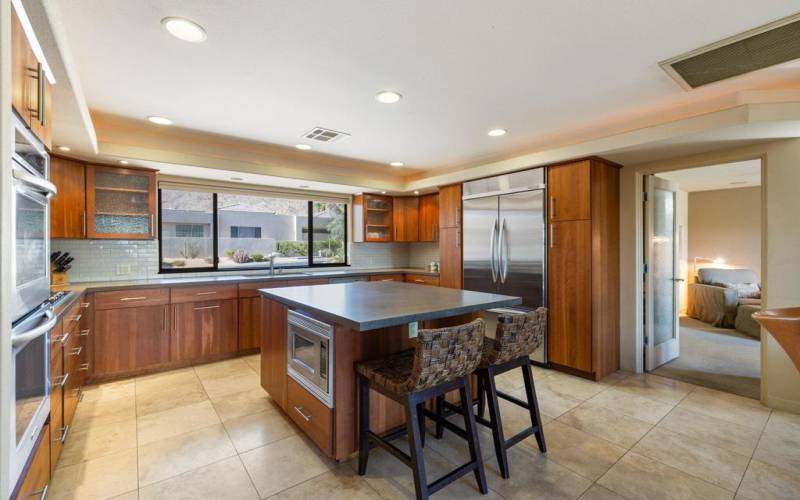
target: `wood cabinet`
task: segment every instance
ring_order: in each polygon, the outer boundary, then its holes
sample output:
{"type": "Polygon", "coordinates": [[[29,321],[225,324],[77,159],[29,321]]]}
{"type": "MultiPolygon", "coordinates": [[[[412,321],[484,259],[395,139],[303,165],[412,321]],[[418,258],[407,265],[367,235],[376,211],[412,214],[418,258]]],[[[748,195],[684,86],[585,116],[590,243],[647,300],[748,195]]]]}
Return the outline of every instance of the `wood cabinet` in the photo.
{"type": "Polygon", "coordinates": [[[51,120],[52,116],[51,85],[47,80],[42,65],[37,59],[27,38],[17,11],[12,7],[11,37],[12,107],[31,131],[50,149],[52,131],[51,120]]]}
{"type": "Polygon", "coordinates": [[[414,242],[419,240],[419,198],[415,197],[395,197],[393,200],[393,212],[394,242],[414,242]]]}
{"type": "Polygon", "coordinates": [[[440,278],[436,276],[416,274],[405,274],[405,282],[419,284],[430,285],[435,286],[439,286],[440,282],[440,278]]]}
{"type": "Polygon", "coordinates": [[[288,413],[286,396],[287,364],[287,308],[278,302],[263,298],[261,298],[261,312],[263,319],[261,337],[261,386],[267,391],[278,406],[288,413]]]}
{"type": "Polygon", "coordinates": [[[11,498],[23,500],[32,498],[41,499],[45,498],[51,475],[50,446],[51,435],[49,424],[45,424],[40,433],[39,440],[34,449],[33,454],[22,477],[19,482],[15,493],[11,495],[11,498]]]}
{"type": "MultiPolygon", "coordinates": [[[[169,305],[159,305],[100,309],[99,298],[94,316],[93,355],[94,376],[104,376],[129,373],[170,362],[170,342],[168,314],[169,305]]],[[[141,290],[131,290],[126,293],[141,292],[141,290]]]]}
{"type": "Polygon", "coordinates": [[[578,162],[549,167],[547,173],[548,219],[555,222],[560,221],[585,220],[591,219],[591,191],[590,193],[592,161],[586,160],[578,162]]]}
{"type": "Polygon", "coordinates": [[[169,304],[170,292],[168,288],[141,288],[139,289],[127,289],[115,291],[110,291],[98,292],[94,294],[94,305],[97,310],[120,308],[131,308],[155,305],[169,304]]]}
{"type": "Polygon", "coordinates": [[[419,197],[419,233],[418,240],[422,242],[429,242],[438,241],[439,217],[439,193],[424,195],[419,197]]]}
{"type": "Polygon", "coordinates": [[[211,301],[181,303],[172,305],[171,361],[193,361],[229,353],[236,353],[238,346],[238,334],[237,321],[238,309],[236,300],[215,300],[211,301]]]}
{"type": "Polygon", "coordinates": [[[439,225],[440,229],[461,226],[462,196],[462,184],[458,184],[441,187],[439,191],[439,225]]]}
{"type": "Polygon", "coordinates": [[[172,304],[214,300],[221,300],[236,299],[238,296],[238,287],[235,283],[228,285],[205,285],[174,287],[170,288],[170,301],[172,304]]]}
{"type": "Polygon", "coordinates": [[[120,168],[88,164],[86,168],[86,192],[87,232],[88,238],[123,239],[155,239],[156,189],[156,172],[152,170],[128,168],[120,168]]]}
{"type": "Polygon", "coordinates": [[[440,263],[439,278],[440,286],[459,289],[463,287],[462,264],[463,255],[462,248],[462,229],[459,227],[449,227],[440,229],[439,242],[440,263]]]}
{"type": "Polygon", "coordinates": [[[86,238],[86,227],[85,170],[85,164],[77,161],[51,155],[50,172],[51,182],[56,185],[58,192],[51,200],[51,238],[60,239],[81,239],[86,238]]]}
{"type": "Polygon", "coordinates": [[[369,276],[369,281],[391,281],[404,282],[404,274],[383,274],[381,275],[373,275],[369,276]]]}
{"type": "Polygon", "coordinates": [[[548,197],[555,200],[555,214],[549,206],[548,283],[549,324],[548,341],[548,360],[556,367],[598,380],[619,369],[619,166],[593,157],[588,160],[550,167],[548,171],[548,197]]]}
{"type": "Polygon", "coordinates": [[[52,438],[50,449],[51,470],[55,470],[55,464],[60,456],[67,431],[64,421],[63,412],[63,389],[66,381],[64,377],[63,352],[62,340],[63,336],[63,325],[60,320],[50,332],[50,376],[51,388],[50,401],[51,405],[50,412],[50,422],[52,438]]]}
{"type": "Polygon", "coordinates": [[[393,197],[368,194],[353,196],[353,226],[354,230],[353,241],[358,242],[393,242],[393,197]]]}
{"type": "Polygon", "coordinates": [[[304,388],[293,379],[287,378],[287,398],[288,414],[294,423],[303,430],[308,437],[318,445],[323,452],[330,456],[333,452],[332,447],[332,410],[304,388]]]}
{"type": "Polygon", "coordinates": [[[261,300],[258,289],[263,288],[273,288],[288,286],[288,282],[281,280],[279,281],[253,282],[243,283],[239,284],[238,337],[238,350],[243,351],[260,348],[261,344],[261,325],[264,318],[261,309],[261,300]]]}

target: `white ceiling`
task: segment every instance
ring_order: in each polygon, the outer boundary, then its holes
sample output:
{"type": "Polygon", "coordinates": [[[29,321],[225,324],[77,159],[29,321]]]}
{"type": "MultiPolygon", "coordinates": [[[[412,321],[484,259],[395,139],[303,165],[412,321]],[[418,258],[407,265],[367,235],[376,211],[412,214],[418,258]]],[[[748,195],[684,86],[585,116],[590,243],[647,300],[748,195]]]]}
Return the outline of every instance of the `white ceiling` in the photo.
{"type": "MultiPolygon", "coordinates": [[[[675,106],[686,106],[738,90],[766,86],[798,77],[800,67],[791,63],[690,92],[685,92],[659,68],[657,62],[796,12],[800,7],[796,0],[747,0],[632,0],[600,1],[462,0],[446,2],[423,0],[340,0],[336,2],[286,0],[263,2],[228,0],[117,1],[97,0],[48,0],[57,3],[67,40],[90,109],[137,119],[150,115],[169,116],[177,126],[288,146],[301,142],[301,135],[316,125],[350,133],[352,137],[316,148],[325,153],[378,162],[404,161],[409,168],[453,167],[506,156],[547,143],[568,142],[573,132],[675,106]],[[208,31],[208,41],[193,45],[173,38],[160,26],[161,18],[180,15],[200,23],[208,31]],[[376,91],[389,88],[398,90],[406,97],[397,105],[381,105],[372,98],[376,91]],[[508,128],[508,136],[488,138],[486,130],[496,127],[508,128]]],[[[61,143],[61,128],[56,117],[55,142],[61,143]]]]}
{"type": "Polygon", "coordinates": [[[674,171],[656,174],[660,177],[677,183],[680,189],[689,192],[729,189],[760,186],[761,182],[761,159],[750,160],[674,171]]]}

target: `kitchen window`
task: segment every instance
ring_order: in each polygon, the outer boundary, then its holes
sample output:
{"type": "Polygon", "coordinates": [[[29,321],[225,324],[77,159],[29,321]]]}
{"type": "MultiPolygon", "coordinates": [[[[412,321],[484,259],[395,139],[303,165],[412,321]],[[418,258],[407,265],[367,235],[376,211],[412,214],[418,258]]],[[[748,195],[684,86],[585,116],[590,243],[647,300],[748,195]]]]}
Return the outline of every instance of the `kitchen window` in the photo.
{"type": "Polygon", "coordinates": [[[345,202],[295,198],[261,194],[218,193],[161,188],[159,192],[160,272],[201,271],[218,271],[238,269],[263,269],[269,267],[270,255],[275,255],[274,266],[281,268],[347,265],[347,206],[345,202]]]}

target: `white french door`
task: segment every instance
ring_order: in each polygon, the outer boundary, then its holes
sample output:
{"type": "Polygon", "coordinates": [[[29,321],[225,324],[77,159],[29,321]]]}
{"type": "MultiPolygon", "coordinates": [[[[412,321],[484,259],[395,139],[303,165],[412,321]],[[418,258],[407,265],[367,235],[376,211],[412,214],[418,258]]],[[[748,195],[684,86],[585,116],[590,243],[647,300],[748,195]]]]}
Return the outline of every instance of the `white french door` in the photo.
{"type": "Polygon", "coordinates": [[[645,301],[645,370],[650,371],[678,357],[679,353],[679,283],[684,280],[678,275],[677,184],[648,174],[645,178],[646,197],[645,202],[644,254],[645,270],[644,279],[645,301]]]}

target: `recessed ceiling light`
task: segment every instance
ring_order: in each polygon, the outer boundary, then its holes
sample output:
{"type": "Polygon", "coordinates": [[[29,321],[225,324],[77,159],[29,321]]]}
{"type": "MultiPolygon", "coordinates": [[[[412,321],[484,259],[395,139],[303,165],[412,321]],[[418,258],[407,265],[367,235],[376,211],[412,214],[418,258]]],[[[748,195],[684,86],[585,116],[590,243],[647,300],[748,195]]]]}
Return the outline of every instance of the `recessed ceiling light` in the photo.
{"type": "Polygon", "coordinates": [[[419,195],[421,193],[417,190],[415,190],[414,193],[415,195],[419,195]]]}
{"type": "Polygon", "coordinates": [[[237,177],[231,177],[230,180],[235,181],[243,181],[244,179],[245,178],[237,177]]]}
{"type": "Polygon", "coordinates": [[[309,145],[305,144],[298,144],[294,146],[299,150],[308,151],[306,150],[310,150],[313,148],[309,145]]]}
{"type": "Polygon", "coordinates": [[[119,164],[126,165],[130,163],[126,160],[119,160],[119,164]]]}
{"type": "Polygon", "coordinates": [[[152,123],[160,125],[172,125],[173,121],[169,119],[164,117],[156,116],[148,116],[147,119],[152,123]]]}
{"type": "Polygon", "coordinates": [[[488,131],[488,135],[492,137],[499,137],[504,135],[508,132],[507,131],[506,129],[499,128],[495,128],[488,131]]]}
{"type": "Polygon", "coordinates": [[[302,189],[306,189],[310,187],[311,186],[307,185],[304,184],[302,185],[297,186],[302,189]]]}
{"type": "Polygon", "coordinates": [[[63,146],[58,146],[58,149],[61,151],[67,152],[71,150],[71,148],[67,146],[65,146],[61,145],[63,146]]]}
{"type": "Polygon", "coordinates": [[[359,193],[354,193],[358,196],[360,196],[364,194],[361,192],[357,192],[359,193]]]}
{"type": "Polygon", "coordinates": [[[379,102],[386,104],[393,104],[398,102],[402,99],[402,95],[395,91],[388,90],[384,90],[379,92],[375,95],[375,99],[379,102]]]}
{"type": "Polygon", "coordinates": [[[181,40],[194,43],[198,43],[206,40],[207,36],[206,31],[198,24],[185,18],[173,17],[166,17],[161,20],[161,23],[168,32],[175,37],[181,40]]]}
{"type": "Polygon", "coordinates": [[[386,193],[386,191],[380,191],[382,192],[380,193],[385,195],[386,193]]]}
{"type": "Polygon", "coordinates": [[[404,163],[402,162],[392,162],[389,164],[393,167],[403,167],[404,165],[404,163]]]}

